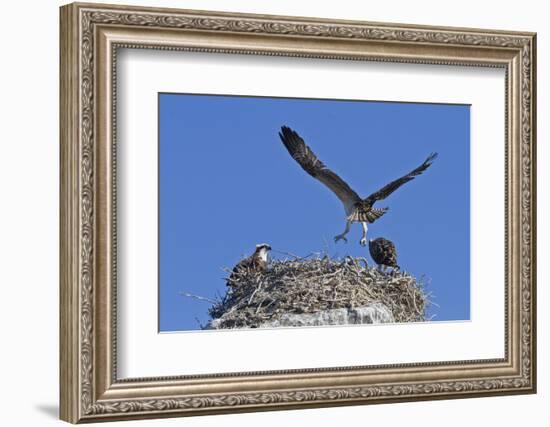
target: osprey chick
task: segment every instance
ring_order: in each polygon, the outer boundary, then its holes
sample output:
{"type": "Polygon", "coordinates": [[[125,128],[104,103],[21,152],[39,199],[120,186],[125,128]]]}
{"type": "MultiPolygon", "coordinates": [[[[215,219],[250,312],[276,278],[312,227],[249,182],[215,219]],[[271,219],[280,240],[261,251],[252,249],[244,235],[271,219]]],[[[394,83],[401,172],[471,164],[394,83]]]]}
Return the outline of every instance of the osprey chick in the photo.
{"type": "Polygon", "coordinates": [[[342,240],[347,241],[346,235],[350,230],[352,223],[361,222],[363,229],[363,234],[359,244],[366,246],[367,223],[372,223],[386,213],[388,208],[375,208],[374,203],[384,199],[400,187],[425,171],[437,156],[437,153],[433,153],[418,167],[402,177],[395,180],[363,199],[341,178],[335,173],[326,167],[324,163],[320,161],[299,135],[293,130],[286,126],[282,126],[279,136],[281,140],[294,160],[309,174],[333,191],[343,204],[346,215],[346,226],[343,233],[334,237],[335,242],[342,240]]]}
{"type": "Polygon", "coordinates": [[[235,282],[239,277],[239,276],[248,272],[252,270],[255,271],[262,272],[266,271],[267,267],[267,257],[268,253],[271,249],[270,245],[264,243],[256,245],[256,250],[251,256],[246,258],[242,260],[233,268],[232,273],[230,277],[227,282],[227,286],[235,287],[235,282]]]}
{"type": "Polygon", "coordinates": [[[370,254],[373,259],[378,265],[384,269],[387,267],[391,267],[395,269],[400,270],[400,268],[397,263],[397,254],[395,246],[391,241],[381,237],[373,240],[369,240],[369,250],[370,254]]]}

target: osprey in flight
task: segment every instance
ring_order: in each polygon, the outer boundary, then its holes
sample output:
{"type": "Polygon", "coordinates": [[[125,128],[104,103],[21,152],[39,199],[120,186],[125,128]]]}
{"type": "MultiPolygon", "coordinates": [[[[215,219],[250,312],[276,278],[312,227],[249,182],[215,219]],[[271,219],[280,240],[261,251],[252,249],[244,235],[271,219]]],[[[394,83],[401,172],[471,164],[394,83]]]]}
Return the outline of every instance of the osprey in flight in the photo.
{"type": "Polygon", "coordinates": [[[252,270],[263,272],[267,269],[267,254],[271,249],[270,245],[264,243],[256,245],[256,250],[251,256],[246,258],[242,260],[233,268],[232,273],[230,277],[227,282],[227,285],[232,287],[235,286],[235,282],[240,275],[252,270]]]}
{"type": "Polygon", "coordinates": [[[346,215],[346,225],[343,233],[334,237],[335,242],[342,240],[347,242],[346,235],[350,230],[352,222],[361,222],[363,230],[360,245],[366,246],[367,223],[372,223],[386,213],[389,208],[375,208],[374,203],[387,197],[401,186],[426,170],[437,156],[437,153],[433,153],[418,167],[402,177],[395,180],[363,199],[343,180],[335,173],[326,167],[316,156],[295,131],[283,125],[279,136],[290,154],[306,172],[321,182],[334,192],[343,204],[346,215]]]}
{"type": "Polygon", "coordinates": [[[401,270],[397,263],[397,252],[395,246],[391,241],[381,237],[373,240],[369,240],[369,251],[371,256],[378,266],[383,268],[390,267],[394,268],[394,270],[401,270]]]}

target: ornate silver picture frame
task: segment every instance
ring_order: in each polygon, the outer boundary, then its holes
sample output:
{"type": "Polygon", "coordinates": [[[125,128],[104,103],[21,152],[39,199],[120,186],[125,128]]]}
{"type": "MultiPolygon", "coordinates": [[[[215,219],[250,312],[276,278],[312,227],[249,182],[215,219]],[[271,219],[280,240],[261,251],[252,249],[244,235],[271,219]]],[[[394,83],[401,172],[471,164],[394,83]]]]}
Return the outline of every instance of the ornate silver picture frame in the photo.
{"type": "Polygon", "coordinates": [[[72,423],[269,410],[274,410],[529,393],[536,392],[536,128],[535,101],[536,63],[536,37],[534,33],[345,21],[77,3],[61,7],[60,120],[61,155],[60,288],[60,418],[72,423]],[[504,260],[504,311],[502,357],[404,363],[360,364],[342,366],[234,372],[131,378],[120,378],[117,354],[121,331],[117,329],[117,257],[121,257],[117,243],[117,82],[116,63],[121,49],[141,49],[273,57],[312,58],[322,61],[334,60],[471,67],[499,68],[506,74],[502,92],[505,105],[503,121],[504,182],[504,252],[496,255],[504,260]]]}

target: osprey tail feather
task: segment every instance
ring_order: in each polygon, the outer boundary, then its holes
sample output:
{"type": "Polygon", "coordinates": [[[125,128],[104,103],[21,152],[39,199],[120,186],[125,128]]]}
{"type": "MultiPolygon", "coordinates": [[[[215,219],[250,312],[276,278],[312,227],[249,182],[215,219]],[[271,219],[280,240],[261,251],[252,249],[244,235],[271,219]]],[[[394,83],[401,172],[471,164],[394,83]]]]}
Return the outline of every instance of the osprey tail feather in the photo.
{"type": "Polygon", "coordinates": [[[386,207],[384,208],[372,208],[368,210],[362,210],[358,209],[349,216],[348,219],[354,222],[365,222],[372,223],[378,219],[386,213],[390,209],[386,207]]]}

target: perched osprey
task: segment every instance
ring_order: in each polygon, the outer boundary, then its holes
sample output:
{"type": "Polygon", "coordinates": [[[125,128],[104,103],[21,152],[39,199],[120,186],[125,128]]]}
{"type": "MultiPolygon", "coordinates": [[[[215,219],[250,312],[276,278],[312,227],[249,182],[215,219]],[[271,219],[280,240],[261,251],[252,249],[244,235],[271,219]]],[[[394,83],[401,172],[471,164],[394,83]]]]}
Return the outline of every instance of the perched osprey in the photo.
{"type": "Polygon", "coordinates": [[[378,238],[373,240],[369,240],[369,251],[371,256],[376,263],[383,268],[390,267],[399,270],[400,268],[397,263],[397,254],[395,246],[392,242],[384,238],[378,238]]]}
{"type": "Polygon", "coordinates": [[[271,249],[270,245],[264,243],[256,245],[256,250],[251,256],[246,258],[242,260],[233,268],[232,273],[230,277],[227,282],[227,286],[235,286],[235,281],[238,279],[239,275],[243,274],[252,270],[255,271],[264,272],[267,268],[267,257],[268,253],[271,249]]]}
{"type": "Polygon", "coordinates": [[[374,203],[387,197],[401,186],[426,170],[437,156],[437,153],[433,153],[418,167],[402,177],[395,180],[363,199],[343,180],[335,173],[326,167],[316,156],[295,131],[283,125],[279,136],[290,154],[306,172],[321,182],[334,192],[343,204],[346,215],[346,226],[343,233],[334,237],[335,242],[342,240],[347,242],[346,235],[350,230],[351,224],[355,222],[362,222],[363,232],[360,244],[366,246],[367,223],[372,223],[386,213],[389,208],[374,208],[374,203]]]}

